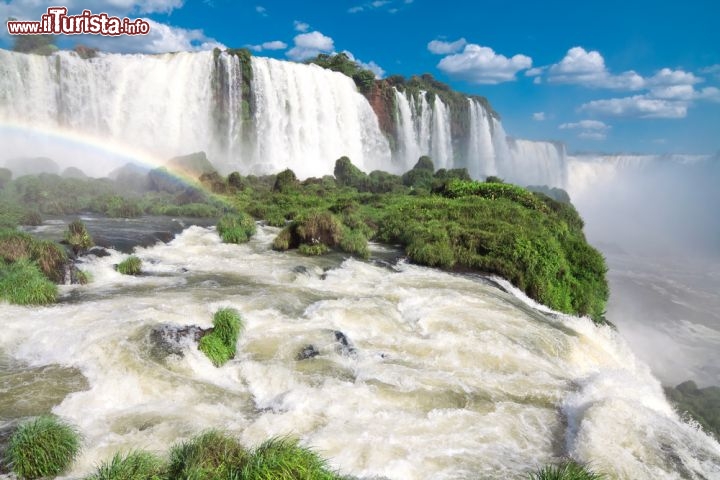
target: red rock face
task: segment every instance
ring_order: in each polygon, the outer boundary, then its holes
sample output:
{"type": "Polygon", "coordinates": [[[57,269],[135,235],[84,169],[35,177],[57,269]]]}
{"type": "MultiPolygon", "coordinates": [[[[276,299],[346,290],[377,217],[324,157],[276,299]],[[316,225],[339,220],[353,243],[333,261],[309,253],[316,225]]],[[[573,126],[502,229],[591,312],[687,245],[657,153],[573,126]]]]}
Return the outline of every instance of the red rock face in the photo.
{"type": "Polygon", "coordinates": [[[396,128],[394,114],[394,96],[391,86],[384,80],[375,81],[375,85],[371,91],[365,95],[374,111],[378,119],[381,130],[389,137],[396,138],[396,128]]]}

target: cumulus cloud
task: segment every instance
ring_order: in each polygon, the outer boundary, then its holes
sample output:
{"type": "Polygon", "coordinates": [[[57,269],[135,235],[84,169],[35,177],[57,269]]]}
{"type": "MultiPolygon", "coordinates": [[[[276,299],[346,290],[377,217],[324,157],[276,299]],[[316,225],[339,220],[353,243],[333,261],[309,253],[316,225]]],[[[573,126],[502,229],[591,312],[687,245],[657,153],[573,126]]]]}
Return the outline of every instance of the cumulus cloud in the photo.
{"type": "Polygon", "coordinates": [[[268,16],[267,9],[264,7],[259,5],[255,7],[255,11],[262,16],[266,17],[268,16]]]}
{"type": "Polygon", "coordinates": [[[308,31],[310,27],[309,24],[301,21],[296,20],[293,22],[293,26],[296,31],[303,33],[308,31]]]}
{"type": "Polygon", "coordinates": [[[578,138],[589,140],[593,140],[598,141],[604,140],[607,138],[607,134],[603,132],[584,131],[578,134],[578,138]]]}
{"type": "Polygon", "coordinates": [[[516,80],[516,75],[519,71],[531,68],[533,59],[520,53],[509,58],[495,52],[491,48],[474,44],[468,44],[461,53],[452,54],[443,58],[438,64],[438,68],[452,77],[480,84],[496,84],[516,80]]]}
{"type": "Polygon", "coordinates": [[[716,78],[720,79],[720,64],[715,64],[710,66],[700,69],[700,73],[712,75],[716,78]]]}
{"type": "Polygon", "coordinates": [[[686,118],[688,107],[688,102],[654,98],[648,95],[636,95],[630,97],[596,100],[583,104],[580,108],[581,111],[593,114],[621,117],[662,118],[686,118]]]}
{"type": "Polygon", "coordinates": [[[532,114],[532,119],[536,121],[542,121],[546,120],[546,116],[545,112],[536,112],[532,114]]]}
{"type": "Polygon", "coordinates": [[[525,76],[532,77],[536,77],[542,74],[545,69],[544,67],[537,67],[529,69],[525,72],[525,76]]]}
{"type": "Polygon", "coordinates": [[[548,79],[550,83],[582,85],[588,87],[627,90],[639,90],[645,86],[645,79],[634,71],[627,71],[617,75],[611,74],[605,65],[604,57],[597,51],[587,51],[580,46],[571,48],[560,62],[549,67],[548,72],[548,79]]]}
{"type": "Polygon", "coordinates": [[[329,53],[334,51],[334,42],[332,38],[325,35],[318,31],[300,34],[294,37],[294,46],[286,54],[291,60],[300,61],[314,57],[321,53],[329,53]]]}
{"type": "Polygon", "coordinates": [[[201,29],[185,29],[157,22],[151,19],[145,18],[150,25],[150,31],[148,35],[138,36],[126,36],[112,37],[93,35],[83,35],[78,37],[78,42],[88,46],[95,47],[107,52],[126,53],[163,53],[185,51],[194,51],[209,50],[215,48],[227,48],[223,44],[205,35],[201,29]]]}
{"type": "Polygon", "coordinates": [[[466,38],[461,38],[453,42],[449,42],[438,40],[434,40],[428,43],[427,48],[431,53],[441,55],[445,55],[458,52],[467,44],[466,38]]]}
{"type": "Polygon", "coordinates": [[[255,45],[248,45],[247,49],[248,48],[254,51],[259,52],[266,50],[282,50],[287,48],[287,43],[277,40],[274,41],[265,42],[261,44],[255,45]]]}
{"type": "Polygon", "coordinates": [[[673,70],[669,68],[663,68],[647,80],[648,85],[653,86],[665,86],[672,85],[670,86],[683,85],[693,85],[702,82],[703,78],[696,77],[693,73],[680,70],[673,70]]]}

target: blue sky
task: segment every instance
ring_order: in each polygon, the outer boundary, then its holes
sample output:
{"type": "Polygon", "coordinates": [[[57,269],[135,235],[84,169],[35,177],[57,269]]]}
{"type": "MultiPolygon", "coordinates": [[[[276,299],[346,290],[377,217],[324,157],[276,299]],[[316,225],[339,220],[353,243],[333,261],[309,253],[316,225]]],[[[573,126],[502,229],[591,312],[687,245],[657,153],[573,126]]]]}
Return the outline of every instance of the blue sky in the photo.
{"type": "MultiPolygon", "coordinates": [[[[156,52],[212,48],[218,45],[230,47],[252,46],[256,55],[298,60],[317,53],[347,51],[382,75],[430,73],[464,92],[486,96],[501,115],[508,133],[523,138],[564,141],[571,151],[715,153],[720,149],[720,3],[716,0],[689,0],[681,2],[661,0],[513,1],[343,0],[314,2],[206,0],[70,0],[63,4],[74,14],[85,8],[122,16],[149,18],[152,22],[151,35],[131,38],[67,37],[60,43],[69,47],[80,41],[107,51],[156,52]]],[[[0,0],[0,18],[36,19],[50,5],[34,0],[0,0]]],[[[9,47],[11,40],[5,31],[0,36],[0,46],[9,47]]]]}

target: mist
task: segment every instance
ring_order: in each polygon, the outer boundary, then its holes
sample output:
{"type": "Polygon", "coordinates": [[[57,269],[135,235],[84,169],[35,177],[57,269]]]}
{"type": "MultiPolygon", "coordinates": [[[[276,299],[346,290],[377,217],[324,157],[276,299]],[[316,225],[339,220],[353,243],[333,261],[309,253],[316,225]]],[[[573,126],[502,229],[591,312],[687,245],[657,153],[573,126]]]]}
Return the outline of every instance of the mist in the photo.
{"type": "Polygon", "coordinates": [[[603,251],[608,263],[611,292],[607,314],[608,319],[616,324],[637,355],[647,363],[664,383],[673,386],[690,378],[705,386],[720,384],[720,294],[720,216],[717,211],[720,201],[720,157],[648,157],[572,158],[570,164],[571,197],[586,223],[585,231],[589,241],[603,251]]]}

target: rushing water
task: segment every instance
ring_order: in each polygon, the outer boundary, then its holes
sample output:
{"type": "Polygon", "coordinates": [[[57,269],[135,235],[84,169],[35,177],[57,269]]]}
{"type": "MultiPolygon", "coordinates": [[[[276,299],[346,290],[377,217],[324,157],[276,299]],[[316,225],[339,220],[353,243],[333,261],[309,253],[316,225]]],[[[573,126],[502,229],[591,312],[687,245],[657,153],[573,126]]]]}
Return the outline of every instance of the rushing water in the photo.
{"type": "MultiPolygon", "coordinates": [[[[498,279],[511,295],[479,277],[451,274],[401,263],[394,266],[380,260],[365,262],[338,256],[311,258],[271,251],[270,242],[278,230],[266,226],[245,246],[222,244],[213,228],[192,226],[168,243],[135,250],[145,264],[141,277],[120,276],[112,267],[127,255],[117,252],[103,258],[85,257],[81,266],[93,276],[91,285],[62,287],[64,302],[43,309],[1,305],[0,355],[25,369],[52,368],[54,374],[34,380],[77,390],[62,398],[52,411],[80,427],[85,446],[69,477],[79,477],[116,451],[143,448],[163,452],[174,442],[211,427],[225,428],[251,446],[273,435],[294,434],[326,456],[334,467],[362,478],[419,479],[521,478],[540,465],[570,455],[627,479],[716,478],[720,473],[720,444],[679,419],[664,398],[660,385],[611,328],[593,326],[590,320],[548,313],[498,279]],[[213,312],[226,305],[240,310],[246,324],[235,360],[217,369],[189,342],[181,355],[157,356],[150,338],[151,328],[164,324],[210,326],[213,312]],[[299,361],[297,354],[308,345],[314,345],[320,356],[299,361]],[[336,340],[336,330],[348,337],[349,349],[336,340]]],[[[24,409],[0,411],[3,424],[49,407],[47,399],[28,395],[19,367],[6,368],[2,360],[3,395],[16,403],[23,394],[24,409]]],[[[377,246],[373,250],[375,258],[393,256],[393,252],[377,246]]]]}

